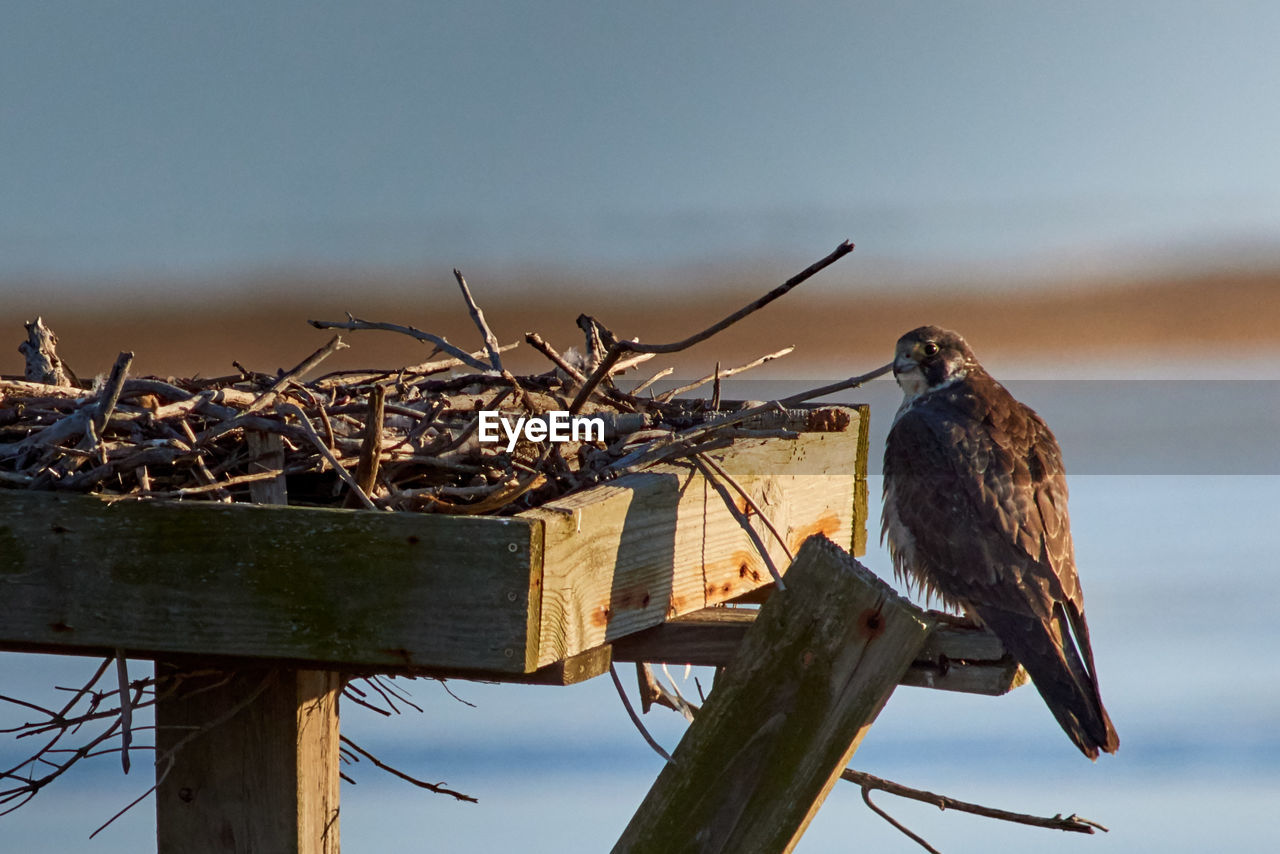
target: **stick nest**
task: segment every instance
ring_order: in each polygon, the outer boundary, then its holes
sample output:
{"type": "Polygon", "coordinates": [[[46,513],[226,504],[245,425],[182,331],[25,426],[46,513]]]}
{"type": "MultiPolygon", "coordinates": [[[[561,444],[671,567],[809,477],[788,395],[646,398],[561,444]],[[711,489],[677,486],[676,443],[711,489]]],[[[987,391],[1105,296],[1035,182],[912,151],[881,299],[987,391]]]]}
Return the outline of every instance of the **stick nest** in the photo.
{"type": "Polygon", "coordinates": [[[310,321],[316,328],[383,331],[406,335],[434,346],[430,361],[393,371],[337,371],[309,379],[327,356],[348,346],[337,336],[291,370],[267,375],[236,365],[236,375],[211,379],[129,378],[132,353],[121,353],[110,373],[89,383],[79,381],[56,353],[56,337],[39,318],[27,325],[25,377],[0,379],[0,486],[91,493],[114,499],[198,499],[470,514],[512,514],[658,462],[723,447],[742,436],[795,436],[766,417],[803,397],[751,407],[721,407],[718,380],[789,353],[790,347],[660,394],[644,391],[672,369],[623,383],[614,381],[658,353],[675,353],[704,340],[773,300],[852,249],[846,244],[743,309],[682,341],[658,346],[620,339],[592,317],[578,317],[585,341],[582,351],[561,354],[534,332],[524,339],[552,364],[545,373],[515,376],[502,364],[502,354],[517,345],[499,345],[460,272],[454,273],[470,314],[484,341],[483,349],[470,353],[431,333],[398,324],[362,320],[310,321]],[[560,410],[603,421],[604,439],[566,442],[480,441],[480,412],[493,411],[511,422],[560,410]],[[707,383],[714,386],[710,399],[676,398],[707,383]]]}

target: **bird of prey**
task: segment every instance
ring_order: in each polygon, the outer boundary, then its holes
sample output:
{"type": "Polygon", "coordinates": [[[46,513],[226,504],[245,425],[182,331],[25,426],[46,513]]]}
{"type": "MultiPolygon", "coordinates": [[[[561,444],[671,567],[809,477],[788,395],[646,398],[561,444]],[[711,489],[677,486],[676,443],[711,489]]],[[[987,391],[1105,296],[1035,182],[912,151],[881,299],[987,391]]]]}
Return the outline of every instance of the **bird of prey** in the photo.
{"type": "Polygon", "coordinates": [[[1071,740],[1089,758],[1116,751],[1119,738],[1102,704],[1069,527],[1065,474],[1058,444],[1045,422],[986,372],[960,334],[932,325],[906,332],[897,343],[892,371],[905,396],[889,433],[885,453],[882,540],[887,536],[896,575],[904,582],[987,626],[1027,671],[1047,705],[1071,740]]]}

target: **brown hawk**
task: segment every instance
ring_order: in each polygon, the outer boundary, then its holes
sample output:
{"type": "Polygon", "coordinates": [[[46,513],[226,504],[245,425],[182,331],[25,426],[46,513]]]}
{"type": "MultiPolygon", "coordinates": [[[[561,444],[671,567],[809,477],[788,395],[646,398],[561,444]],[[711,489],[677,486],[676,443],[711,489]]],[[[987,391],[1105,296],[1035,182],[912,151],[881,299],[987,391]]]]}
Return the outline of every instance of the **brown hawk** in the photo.
{"type": "Polygon", "coordinates": [[[885,455],[882,539],[886,536],[897,577],[987,626],[1025,669],[1069,738],[1091,759],[1118,748],[1118,736],[1102,704],[1069,528],[1065,474],[1058,443],[1044,421],[985,372],[960,334],[929,325],[904,334],[897,343],[892,371],[905,395],[888,436],[885,455]]]}

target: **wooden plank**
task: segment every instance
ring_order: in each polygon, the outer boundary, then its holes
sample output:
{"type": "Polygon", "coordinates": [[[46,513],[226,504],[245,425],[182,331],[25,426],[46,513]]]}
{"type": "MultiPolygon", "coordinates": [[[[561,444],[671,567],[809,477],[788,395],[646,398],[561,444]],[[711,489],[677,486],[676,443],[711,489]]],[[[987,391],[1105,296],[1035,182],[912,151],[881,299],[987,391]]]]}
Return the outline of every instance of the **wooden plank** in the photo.
{"type": "MultiPolygon", "coordinates": [[[[339,854],[339,744],[337,698],[342,684],[337,673],[258,667],[232,673],[216,671],[185,680],[176,692],[159,698],[156,708],[157,782],[157,847],[159,854],[226,854],[230,852],[280,852],[284,854],[339,854]]],[[[157,674],[167,682],[183,670],[158,662],[157,674]]]]}
{"type": "MultiPolygon", "coordinates": [[[[762,547],[776,566],[786,568],[787,554],[751,507],[723,483],[734,510],[715,487],[689,468],[669,465],[596,487],[516,518],[480,518],[291,507],[122,501],[109,505],[85,496],[0,490],[0,649],[92,652],[122,648],[137,656],[253,657],[328,668],[474,672],[482,676],[531,673],[672,617],[730,599],[769,581],[762,547]]],[[[808,432],[793,440],[747,439],[713,455],[763,510],[793,551],[814,532],[851,546],[865,523],[865,498],[858,498],[859,449],[865,447],[866,418],[859,409],[826,407],[824,432],[808,432]]]]}
{"type": "MultiPolygon", "coordinates": [[[[747,531],[716,488],[690,467],[668,465],[625,477],[521,515],[545,524],[540,666],[583,652],[674,617],[731,599],[770,581],[770,574],[756,544],[762,543],[776,567],[784,571],[790,560],[775,537],[737,494],[734,505],[749,517],[752,531],[747,531]]],[[[793,553],[809,536],[819,533],[849,548],[866,519],[865,491],[859,504],[856,471],[859,449],[865,447],[866,420],[861,409],[838,409],[848,416],[841,431],[803,433],[795,440],[740,440],[731,449],[711,454],[766,513],[793,553]]]]}
{"type": "Polygon", "coordinates": [[[542,529],[535,521],[509,518],[461,518],[402,513],[204,503],[103,502],[92,497],[1,490],[0,505],[0,649],[58,648],[64,651],[122,648],[139,657],[181,653],[323,663],[328,667],[427,666],[523,673],[537,667],[542,529]]]}
{"type": "MultiPolygon", "coordinates": [[[[998,638],[985,629],[943,625],[934,630],[900,680],[901,685],[995,696],[1003,694],[1027,682],[1026,673],[1006,653],[998,638]]],[[[758,612],[752,609],[732,608],[711,608],[678,617],[663,624],[615,641],[611,650],[613,660],[622,662],[643,661],[704,666],[725,666],[733,660],[758,612]]],[[[923,611],[917,611],[921,619],[930,619],[923,611]]]]}
{"type": "Polygon", "coordinates": [[[788,586],[763,606],[733,663],[726,670],[618,842],[614,852],[783,852],[792,850],[932,627],[917,617],[918,612],[831,542],[815,536],[803,546],[787,576],[788,586]]]}
{"type": "MultiPolygon", "coordinates": [[[[197,677],[186,679],[180,662],[158,662],[157,719],[157,846],[159,854],[207,854],[230,851],[277,851],[301,854],[339,854],[340,739],[337,708],[344,678],[335,671],[299,670],[281,666],[215,670],[200,662],[197,677]]],[[[255,500],[281,505],[287,500],[282,475],[263,485],[255,500]]],[[[268,457],[265,465],[279,467],[270,457],[283,451],[277,436],[260,437],[249,444],[268,457]]]]}

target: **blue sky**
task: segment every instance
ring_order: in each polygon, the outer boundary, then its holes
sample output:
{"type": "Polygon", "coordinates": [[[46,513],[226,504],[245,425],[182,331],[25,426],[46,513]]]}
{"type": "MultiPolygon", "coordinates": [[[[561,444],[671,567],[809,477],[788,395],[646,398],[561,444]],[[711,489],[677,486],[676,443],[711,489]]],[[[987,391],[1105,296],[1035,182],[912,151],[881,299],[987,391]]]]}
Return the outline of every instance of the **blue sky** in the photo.
{"type": "Polygon", "coordinates": [[[645,3],[230,3],[6,3],[0,41],[0,285],[12,289],[31,279],[213,277],[277,270],[402,271],[452,264],[635,269],[742,259],[806,263],[851,236],[864,263],[890,266],[1139,256],[1266,248],[1280,232],[1279,5],[1266,3],[645,3]]]}

